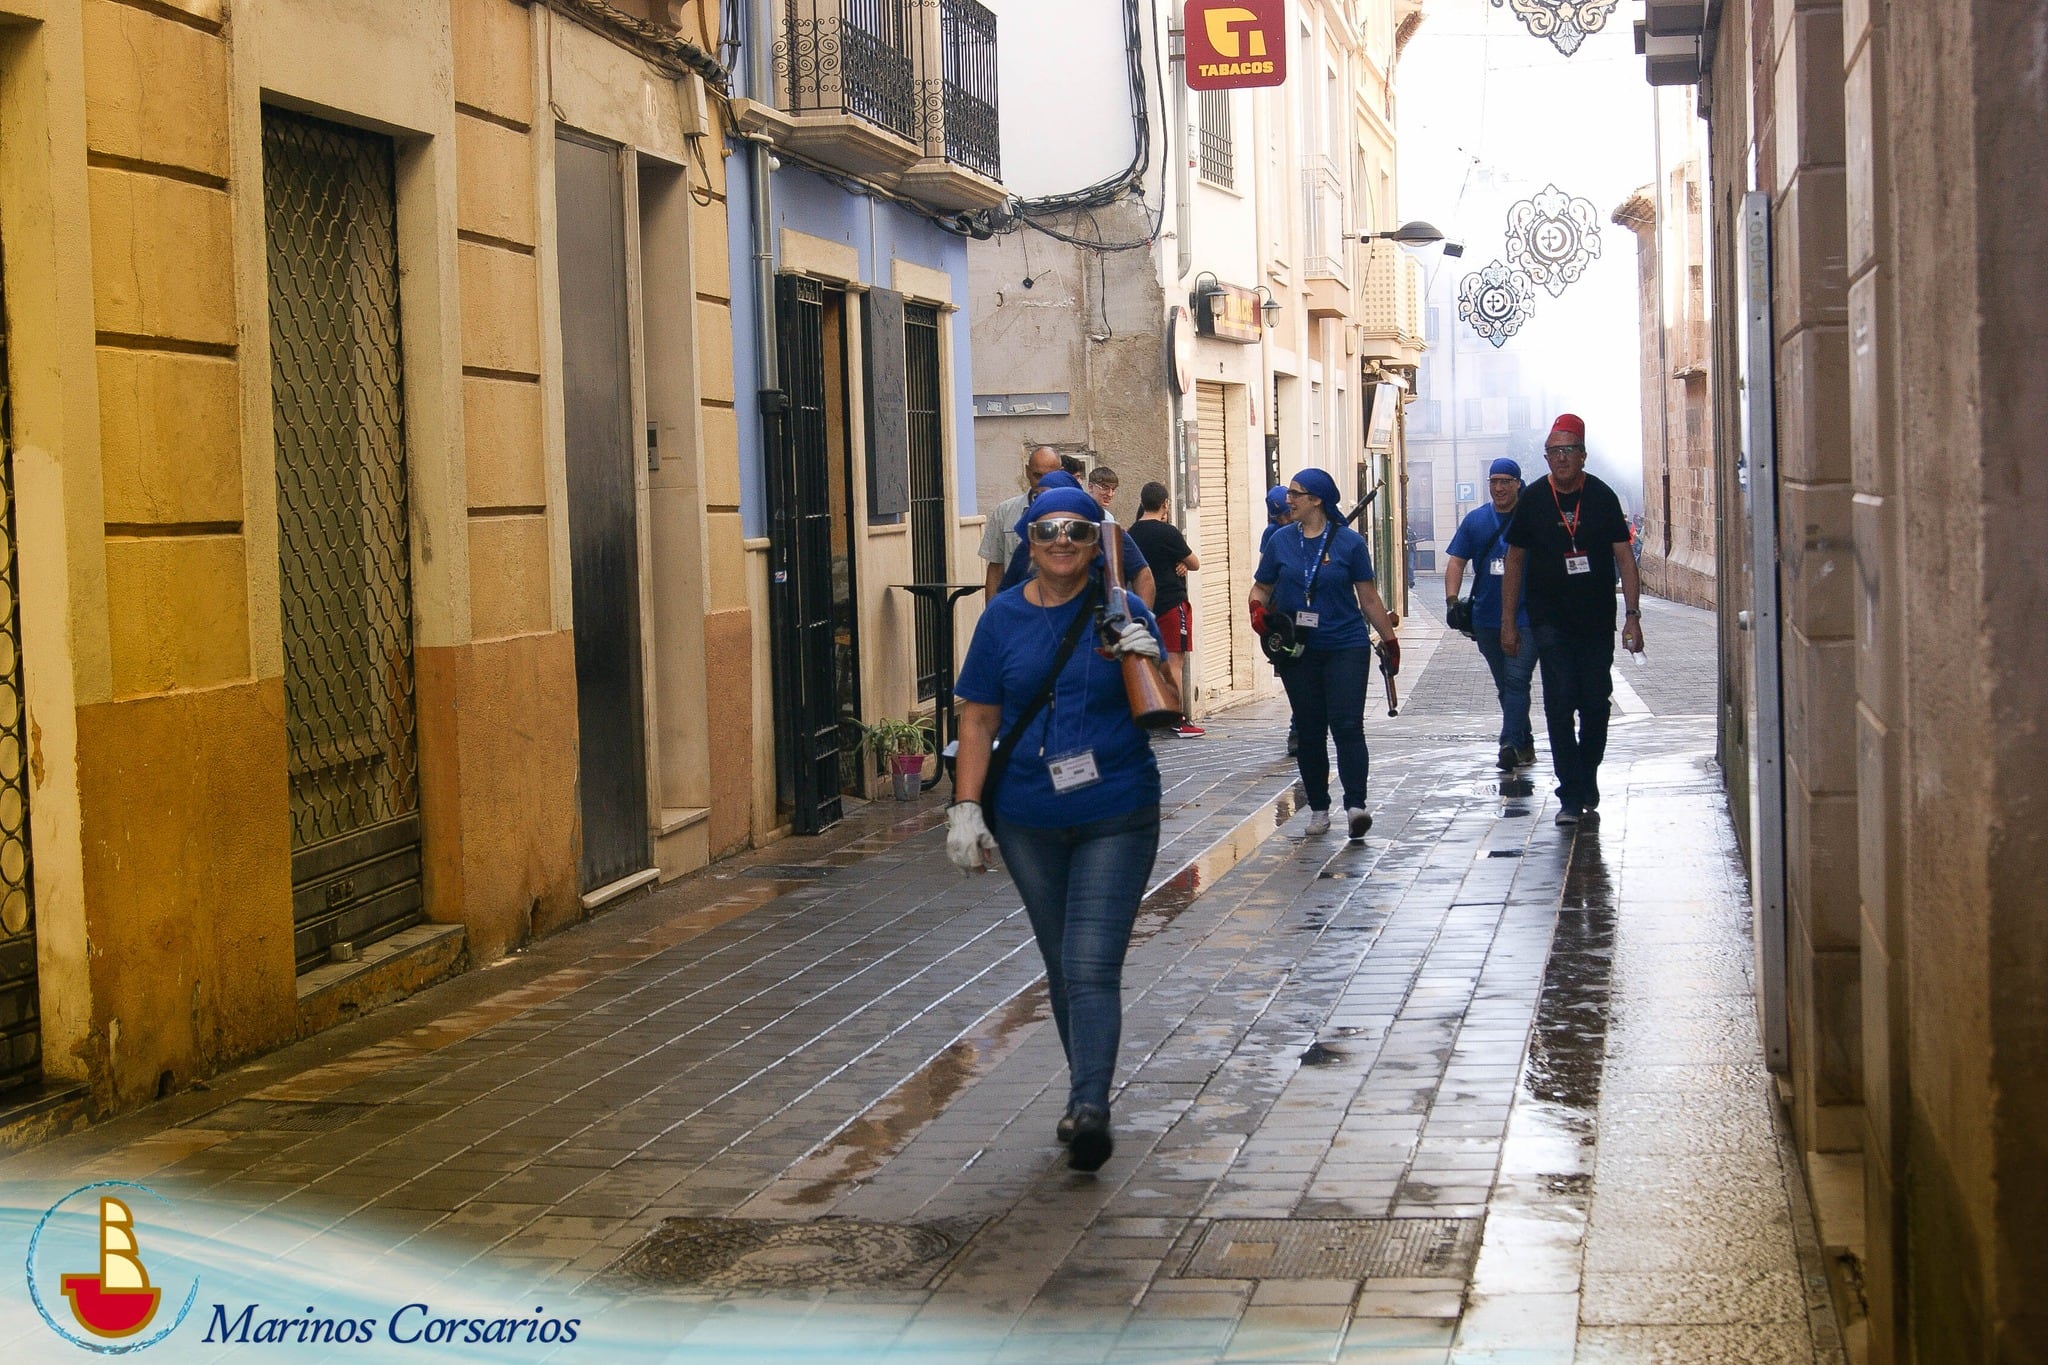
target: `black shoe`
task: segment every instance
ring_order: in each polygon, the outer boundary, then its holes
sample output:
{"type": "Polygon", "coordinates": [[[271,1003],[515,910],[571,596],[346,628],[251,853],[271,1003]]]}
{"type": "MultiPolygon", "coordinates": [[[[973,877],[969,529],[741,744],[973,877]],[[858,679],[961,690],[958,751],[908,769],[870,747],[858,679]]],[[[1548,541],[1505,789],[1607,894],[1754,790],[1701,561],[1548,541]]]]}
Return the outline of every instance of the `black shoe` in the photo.
{"type": "Polygon", "coordinates": [[[1521,746],[1515,751],[1517,763],[1522,766],[1533,766],[1536,761],[1536,751],[1532,743],[1521,746]]]}
{"type": "Polygon", "coordinates": [[[1560,808],[1555,817],[1554,822],[1557,826],[1569,826],[1579,824],[1584,815],[1580,808],[1568,805],[1560,808]]]}
{"type": "Polygon", "coordinates": [[[1286,750],[1286,757],[1293,758],[1298,757],[1299,743],[1298,735],[1291,729],[1287,737],[1286,750]]]}
{"type": "Polygon", "coordinates": [[[1517,765],[1517,752],[1514,746],[1504,744],[1499,747],[1497,762],[1497,767],[1504,771],[1510,770],[1517,765]]]}
{"type": "Polygon", "coordinates": [[[1056,1126],[1055,1133],[1056,1140],[1061,1144],[1070,1144],[1074,1136],[1076,1119],[1075,1109],[1071,1104],[1056,1126]]]}
{"type": "Polygon", "coordinates": [[[1101,1105],[1083,1104],[1075,1107],[1073,1113],[1074,1125],[1068,1161],[1071,1168],[1083,1172],[1096,1172],[1111,1156],[1114,1146],[1110,1130],[1110,1112],[1101,1105]]]}
{"type": "Polygon", "coordinates": [[[1600,813],[1596,807],[1588,807],[1582,810],[1580,821],[1581,828],[1596,828],[1600,822],[1600,813]]]}

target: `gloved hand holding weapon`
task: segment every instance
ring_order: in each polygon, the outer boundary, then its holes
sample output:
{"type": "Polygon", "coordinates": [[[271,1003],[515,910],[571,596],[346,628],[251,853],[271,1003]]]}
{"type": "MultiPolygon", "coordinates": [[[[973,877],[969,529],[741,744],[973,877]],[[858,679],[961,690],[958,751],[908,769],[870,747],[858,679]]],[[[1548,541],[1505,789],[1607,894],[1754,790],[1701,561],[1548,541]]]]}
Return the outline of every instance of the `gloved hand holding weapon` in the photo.
{"type": "Polygon", "coordinates": [[[1102,537],[1104,572],[1104,600],[1097,617],[1097,634],[1103,656],[1119,661],[1134,722],[1145,729],[1169,728],[1183,724],[1184,716],[1178,689],[1165,675],[1160,665],[1161,647],[1149,628],[1130,610],[1121,561],[1121,532],[1109,522],[1102,537]]]}

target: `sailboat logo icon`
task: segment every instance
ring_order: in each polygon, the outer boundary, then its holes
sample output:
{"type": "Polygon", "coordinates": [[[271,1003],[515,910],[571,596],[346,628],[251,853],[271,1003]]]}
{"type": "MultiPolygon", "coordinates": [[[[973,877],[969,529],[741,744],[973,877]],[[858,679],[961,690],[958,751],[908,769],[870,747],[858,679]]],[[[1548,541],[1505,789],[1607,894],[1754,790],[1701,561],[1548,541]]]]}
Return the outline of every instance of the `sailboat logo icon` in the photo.
{"type": "Polygon", "coordinates": [[[111,1339],[131,1336],[146,1328],[156,1315],[162,1292],[151,1284],[138,1247],[132,1210],[122,1200],[104,1195],[99,1200],[99,1264],[97,1274],[64,1274],[60,1284],[76,1321],[94,1336],[111,1339]]]}
{"type": "Polygon", "coordinates": [[[76,1188],[44,1213],[29,1237],[26,1262],[28,1296],[49,1330],[77,1347],[100,1354],[128,1354],[161,1343],[184,1323],[199,1297],[199,1279],[193,1259],[195,1241],[180,1212],[156,1191],[134,1181],[107,1179],[76,1188]]]}

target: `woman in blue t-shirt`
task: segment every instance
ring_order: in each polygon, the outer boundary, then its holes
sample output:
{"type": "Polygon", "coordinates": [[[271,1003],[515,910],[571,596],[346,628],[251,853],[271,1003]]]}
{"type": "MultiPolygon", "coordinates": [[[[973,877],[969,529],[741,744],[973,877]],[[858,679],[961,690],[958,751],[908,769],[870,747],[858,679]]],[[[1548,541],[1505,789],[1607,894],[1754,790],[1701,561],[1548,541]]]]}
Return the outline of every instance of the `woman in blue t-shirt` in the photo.
{"type": "Polygon", "coordinates": [[[1399,646],[1393,622],[1377,590],[1369,550],[1363,537],[1341,521],[1338,490],[1331,476],[1318,468],[1299,472],[1287,486],[1292,523],[1272,534],[1256,571],[1251,606],[1253,629],[1263,636],[1273,615],[1286,617],[1304,651],[1279,668],[1299,738],[1297,762],[1310,810],[1307,833],[1318,836],[1330,830],[1327,733],[1334,736],[1350,838],[1362,838],[1373,823],[1365,804],[1370,765],[1362,720],[1373,652],[1367,622],[1377,631],[1393,670],[1398,670],[1399,646]]]}
{"type": "Polygon", "coordinates": [[[963,870],[976,871],[998,847],[1023,900],[1045,965],[1054,1017],[1070,1067],[1070,1100],[1056,1136],[1070,1144],[1069,1165],[1084,1172],[1099,1169],[1113,1151],[1108,1100],[1120,1043],[1122,966],[1159,841],[1160,776],[1147,737],[1133,721],[1122,677],[1122,656],[1139,655],[1157,669],[1162,650],[1149,611],[1131,595],[1129,624],[1101,653],[1095,647],[1093,614],[1104,590],[1092,571],[1103,527],[1103,508],[1086,492],[1062,488],[1040,493],[1015,528],[1029,548],[1036,576],[995,596],[981,616],[954,690],[961,706],[954,800],[949,808],[948,855],[963,870]],[[990,806],[984,807],[992,746],[1000,734],[1008,758],[990,806]],[[1070,631],[1080,632],[1048,693],[1048,677],[1070,631]]]}

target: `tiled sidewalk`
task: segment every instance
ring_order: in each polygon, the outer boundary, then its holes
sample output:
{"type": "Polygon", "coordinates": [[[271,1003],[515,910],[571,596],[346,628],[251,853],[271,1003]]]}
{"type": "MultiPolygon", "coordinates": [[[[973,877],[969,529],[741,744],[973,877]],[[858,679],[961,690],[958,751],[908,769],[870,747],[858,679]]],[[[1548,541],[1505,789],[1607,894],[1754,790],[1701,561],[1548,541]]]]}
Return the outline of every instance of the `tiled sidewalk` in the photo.
{"type": "Polygon", "coordinates": [[[942,861],[936,804],[861,810],[828,841],[788,841],[539,945],[526,956],[259,1062],[217,1085],[0,1163],[12,1202],[24,1204],[95,1175],[135,1179],[218,1212],[224,1230],[294,1266],[364,1243],[449,1271],[467,1264],[558,1299],[570,1294],[682,1359],[1599,1361],[1835,1360],[1797,1177],[1788,1177],[1750,1008],[1745,892],[1711,762],[1710,720],[1687,718],[1699,671],[1615,726],[1604,829],[1556,830],[1544,780],[1503,786],[1491,766],[1491,715],[1428,706],[1431,690],[1469,692],[1485,667],[1467,643],[1418,618],[1403,628],[1418,704],[1393,721],[1369,711],[1377,826],[1363,844],[1303,839],[1273,703],[1213,718],[1205,740],[1161,742],[1170,803],[1166,839],[1129,967],[1116,1156],[1097,1177],[1070,1173],[1051,1139],[1065,1083],[1029,936],[1006,878],[959,879],[942,861]],[[782,1221],[808,1236],[713,1266],[647,1240],[673,1218],[701,1218],[683,1252],[782,1221]],[[311,1102],[341,1106],[332,1132],[279,1128],[311,1102]]]}

